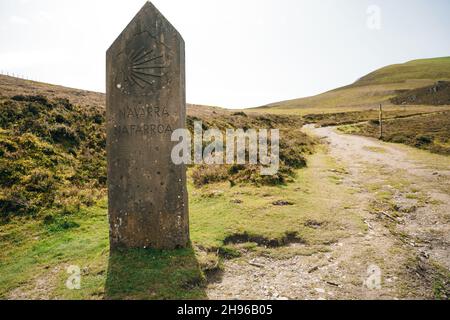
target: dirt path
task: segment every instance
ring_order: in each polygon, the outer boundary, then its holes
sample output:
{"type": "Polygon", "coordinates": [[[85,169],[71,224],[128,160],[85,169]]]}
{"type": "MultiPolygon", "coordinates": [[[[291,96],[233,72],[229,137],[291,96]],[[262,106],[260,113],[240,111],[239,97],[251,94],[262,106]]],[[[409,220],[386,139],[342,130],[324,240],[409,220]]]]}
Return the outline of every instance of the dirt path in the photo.
{"type": "Polygon", "coordinates": [[[450,245],[450,158],[431,154],[401,145],[390,144],[363,137],[339,134],[334,128],[317,128],[305,126],[304,131],[317,136],[328,145],[327,151],[311,157],[308,170],[312,171],[321,188],[312,192],[321,193],[327,200],[329,213],[343,217],[343,225],[349,216],[365,224],[363,229],[348,226],[348,235],[328,245],[327,249],[307,255],[294,255],[284,258],[246,253],[239,259],[225,261],[223,274],[208,286],[208,296],[212,299],[394,299],[417,298],[449,298],[450,245]],[[331,187],[330,172],[340,185],[338,189],[331,187]],[[328,157],[344,169],[337,170],[329,165],[328,157]]]}
{"type": "Polygon", "coordinates": [[[373,186],[379,192],[384,193],[383,201],[377,201],[379,208],[397,215],[397,228],[404,232],[406,237],[412,238],[410,243],[417,242],[417,247],[423,249],[424,254],[429,255],[450,270],[450,162],[448,157],[434,155],[407,147],[401,145],[385,143],[376,140],[358,136],[338,134],[334,128],[314,128],[310,126],[305,129],[310,130],[319,136],[328,139],[331,155],[346,164],[351,173],[353,182],[363,186],[373,186]]]}

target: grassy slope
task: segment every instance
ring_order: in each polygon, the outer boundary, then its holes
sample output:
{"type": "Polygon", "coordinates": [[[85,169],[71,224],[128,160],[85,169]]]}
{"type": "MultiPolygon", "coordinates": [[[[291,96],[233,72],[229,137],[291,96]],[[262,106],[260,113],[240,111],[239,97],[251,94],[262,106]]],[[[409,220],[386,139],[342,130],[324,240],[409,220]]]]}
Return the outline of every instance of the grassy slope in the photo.
{"type": "MultiPolygon", "coordinates": [[[[383,122],[384,134],[383,140],[389,142],[400,143],[437,153],[446,155],[450,155],[450,110],[436,113],[420,115],[403,119],[391,119],[383,122]]],[[[344,133],[355,134],[377,138],[379,137],[379,123],[370,122],[353,125],[341,126],[339,130],[344,133]]]]}
{"type": "MultiPolygon", "coordinates": [[[[103,93],[89,91],[71,88],[55,85],[21,79],[3,75],[0,75],[0,96],[7,97],[11,97],[19,94],[24,95],[42,95],[50,100],[55,99],[67,99],[75,105],[82,106],[95,106],[105,108],[105,94],[103,93]]],[[[210,115],[214,113],[218,114],[226,112],[226,109],[217,107],[189,104],[188,105],[188,114],[193,116],[210,115]]]]}
{"type": "Polygon", "coordinates": [[[106,179],[106,161],[105,156],[106,134],[104,128],[104,111],[102,107],[90,106],[74,106],[66,100],[49,101],[42,97],[24,96],[10,98],[0,98],[0,220],[11,215],[35,215],[44,208],[54,208],[60,210],[66,210],[94,201],[95,197],[105,195],[106,179]]]}
{"type": "Polygon", "coordinates": [[[304,114],[317,112],[317,108],[324,112],[328,109],[332,112],[351,110],[357,110],[363,108],[372,108],[381,103],[386,105],[390,105],[389,99],[395,97],[398,90],[413,89],[430,85],[439,80],[450,80],[450,57],[416,60],[401,64],[391,65],[373,72],[363,77],[351,85],[333,90],[316,96],[275,103],[256,110],[263,111],[281,113],[297,113],[304,114]]]}
{"type": "Polygon", "coordinates": [[[70,228],[59,220],[48,225],[39,220],[20,218],[0,227],[0,298],[115,299],[171,299],[176,298],[195,299],[205,297],[203,270],[220,268],[216,253],[224,257],[238,256],[242,250],[272,256],[281,257],[297,255],[309,255],[316,252],[327,252],[331,244],[351,233],[364,231],[366,227],[356,213],[342,209],[353,206],[350,191],[343,188],[340,181],[344,172],[328,157],[320,153],[311,157],[311,168],[299,169],[295,182],[285,186],[265,186],[257,188],[251,186],[231,187],[226,182],[197,188],[190,184],[191,237],[196,250],[191,249],[168,252],[141,250],[118,253],[109,257],[108,240],[108,227],[106,201],[101,201],[95,207],[68,214],[64,221],[71,221],[70,228]],[[65,269],[71,265],[79,265],[82,270],[81,290],[67,290],[65,283],[69,276],[65,269]],[[323,201],[325,193],[335,195],[336,201],[323,201]],[[275,249],[265,247],[269,240],[283,247],[275,249]],[[291,205],[277,206],[272,203],[280,200],[289,201],[291,205]],[[290,241],[306,243],[304,246],[286,246],[290,241]],[[249,243],[237,244],[243,235],[247,235],[249,243]]]}
{"type": "Polygon", "coordinates": [[[384,84],[401,83],[411,79],[420,80],[434,80],[432,81],[450,79],[450,57],[442,57],[438,58],[414,60],[403,64],[397,64],[388,66],[375,71],[363,77],[356,82],[353,86],[361,86],[377,84],[384,84]]]}
{"type": "MultiPolygon", "coordinates": [[[[379,121],[379,109],[371,109],[363,111],[355,111],[349,112],[310,114],[304,116],[304,121],[308,123],[313,123],[317,126],[328,126],[343,125],[359,123],[368,121],[375,122],[379,121]]],[[[443,112],[450,110],[450,107],[413,107],[393,108],[383,107],[383,119],[386,120],[407,118],[423,114],[440,114],[443,112]]]]}
{"type": "MultiPolygon", "coordinates": [[[[194,299],[204,297],[204,271],[220,267],[218,254],[234,257],[238,251],[226,240],[236,235],[246,234],[256,241],[284,244],[289,233],[292,241],[298,236],[314,245],[316,241],[301,223],[307,217],[299,215],[298,207],[304,201],[285,207],[272,206],[273,201],[287,199],[295,194],[293,184],[275,187],[232,186],[227,182],[199,188],[189,184],[192,238],[196,253],[192,248],[173,252],[137,250],[109,255],[107,209],[104,199],[87,209],[79,191],[92,189],[89,195],[100,195],[104,185],[94,182],[102,177],[102,170],[89,170],[92,164],[104,169],[104,162],[91,162],[104,158],[104,116],[103,95],[5,77],[1,77],[2,128],[0,132],[0,143],[5,147],[0,154],[2,183],[1,203],[26,204],[18,212],[16,206],[7,206],[1,210],[7,215],[0,225],[0,298],[108,298],[115,299],[132,298],[157,299],[180,298],[194,299]],[[68,276],[65,269],[70,265],[82,266],[82,290],[69,290],[64,286],[68,276]],[[78,205],[68,207],[54,199],[66,200],[69,194],[78,205]],[[44,203],[30,201],[53,195],[56,190],[56,197],[44,203]],[[78,173],[88,174],[86,180],[75,178],[78,173]],[[277,213],[284,218],[277,224],[273,223],[277,213]],[[78,105],[73,105],[64,99],[73,97],[78,105]],[[52,98],[21,96],[44,94],[52,98]],[[242,204],[234,201],[242,192],[242,204]],[[36,209],[31,215],[27,212],[31,206],[36,209]],[[35,188],[38,182],[44,186],[38,190],[35,188]],[[93,134],[99,135],[95,141],[91,138],[93,134]],[[260,193],[267,194],[263,202],[260,193]],[[98,176],[90,177],[91,172],[96,172],[98,176]],[[10,209],[16,212],[12,217],[10,209]],[[258,223],[253,222],[258,215],[258,223]],[[283,197],[274,196],[283,193],[283,197]]],[[[283,123],[292,127],[302,127],[297,118],[233,114],[223,109],[190,105],[190,119],[203,119],[205,125],[223,127],[232,124],[239,127],[270,126],[283,123]]],[[[284,148],[290,153],[282,156],[294,168],[305,166],[301,154],[310,152],[310,143],[300,131],[289,130],[295,135],[284,148]]],[[[89,203],[96,203],[95,197],[89,197],[89,203]]],[[[197,171],[192,167],[190,177],[197,171]]],[[[317,210],[311,210],[311,214],[316,215],[317,210]]]]}
{"type": "MultiPolygon", "coordinates": [[[[0,219],[8,219],[12,216],[31,215],[43,218],[43,209],[55,209],[55,215],[77,208],[82,204],[87,205],[105,194],[106,184],[106,152],[105,111],[101,106],[80,106],[71,104],[68,100],[55,99],[49,100],[42,96],[26,96],[20,95],[9,98],[0,97],[0,219]]],[[[215,166],[195,166],[193,178],[198,186],[216,181],[250,182],[254,184],[276,184],[285,183],[292,179],[295,170],[306,165],[304,155],[311,152],[313,141],[304,134],[298,131],[293,134],[293,128],[300,128],[303,123],[299,117],[291,116],[248,116],[244,113],[232,114],[215,114],[208,116],[188,117],[188,127],[193,130],[193,121],[201,120],[204,128],[220,128],[224,133],[227,128],[274,128],[281,129],[280,157],[280,169],[277,175],[269,176],[261,176],[259,166],[241,165],[215,166]]],[[[52,219],[47,212],[46,219],[52,219]]]]}
{"type": "Polygon", "coordinates": [[[5,97],[11,97],[19,94],[26,95],[42,95],[50,99],[58,98],[63,99],[69,99],[73,104],[85,106],[86,105],[105,106],[105,95],[101,93],[69,88],[43,83],[16,78],[8,76],[0,75],[0,94],[5,97]]]}

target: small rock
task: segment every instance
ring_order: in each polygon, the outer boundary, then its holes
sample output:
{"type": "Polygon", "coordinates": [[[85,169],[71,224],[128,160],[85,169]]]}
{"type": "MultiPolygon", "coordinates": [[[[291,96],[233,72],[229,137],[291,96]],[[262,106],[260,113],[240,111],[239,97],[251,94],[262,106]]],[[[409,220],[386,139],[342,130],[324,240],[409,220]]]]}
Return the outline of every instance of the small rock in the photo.
{"type": "Polygon", "coordinates": [[[339,287],[339,284],[329,281],[326,282],[326,283],[332,286],[339,287]]]}
{"type": "Polygon", "coordinates": [[[310,220],[312,219],[308,220],[303,224],[307,227],[311,227],[310,228],[316,229],[320,228],[323,224],[324,223],[314,220],[310,220]]]}
{"type": "Polygon", "coordinates": [[[293,205],[293,203],[289,201],[283,200],[279,200],[272,203],[275,206],[284,206],[293,205]]]}
{"type": "Polygon", "coordinates": [[[308,269],[308,273],[312,273],[318,270],[319,268],[320,267],[316,266],[314,267],[309,270],[308,269]]]}
{"type": "Polygon", "coordinates": [[[252,260],[248,261],[249,264],[256,267],[260,268],[264,268],[265,266],[263,264],[259,263],[255,260],[252,260]]]}
{"type": "Polygon", "coordinates": [[[395,206],[394,204],[394,209],[399,212],[404,213],[414,213],[417,209],[417,207],[413,205],[414,206],[400,205],[396,204],[395,206]]]}

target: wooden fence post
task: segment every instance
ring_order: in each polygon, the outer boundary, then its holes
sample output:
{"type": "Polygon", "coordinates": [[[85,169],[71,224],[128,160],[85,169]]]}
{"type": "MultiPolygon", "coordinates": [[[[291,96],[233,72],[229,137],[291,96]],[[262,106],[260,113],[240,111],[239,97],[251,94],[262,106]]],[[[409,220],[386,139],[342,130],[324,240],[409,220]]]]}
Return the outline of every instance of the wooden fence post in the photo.
{"type": "Polygon", "coordinates": [[[380,134],[379,139],[382,140],[383,138],[383,111],[382,106],[380,103],[379,116],[379,122],[380,134]]]}

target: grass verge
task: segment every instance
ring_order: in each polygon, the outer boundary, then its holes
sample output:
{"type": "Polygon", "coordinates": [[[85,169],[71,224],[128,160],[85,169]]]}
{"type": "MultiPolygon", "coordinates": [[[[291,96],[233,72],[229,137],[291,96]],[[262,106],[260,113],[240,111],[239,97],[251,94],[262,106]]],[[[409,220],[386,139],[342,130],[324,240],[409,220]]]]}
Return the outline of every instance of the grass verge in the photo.
{"type": "MultiPolygon", "coordinates": [[[[436,153],[446,155],[450,155],[450,111],[445,111],[437,113],[428,114],[402,119],[394,119],[388,120],[383,123],[384,141],[404,144],[436,153]]],[[[363,124],[343,126],[338,129],[343,133],[356,134],[371,137],[378,138],[379,134],[379,123],[368,122],[363,124]]]]}
{"type": "Polygon", "coordinates": [[[328,246],[353,232],[364,230],[365,226],[356,213],[345,209],[352,206],[351,195],[337,183],[330,182],[329,177],[337,174],[339,167],[323,153],[311,156],[311,167],[298,170],[294,183],[282,186],[246,186],[232,187],[226,183],[217,183],[196,189],[190,181],[190,211],[192,248],[170,252],[146,250],[134,250],[109,254],[107,210],[105,202],[99,202],[96,206],[58,218],[40,221],[30,218],[17,218],[0,226],[1,247],[0,258],[0,298],[7,299],[198,299],[205,297],[205,274],[220,267],[220,259],[237,257],[244,252],[268,255],[281,259],[295,255],[307,255],[327,251],[328,246]],[[66,269],[72,265],[79,266],[81,271],[81,290],[68,290],[65,283],[70,276],[66,269]],[[327,194],[334,194],[336,201],[331,201],[327,194]]]}

